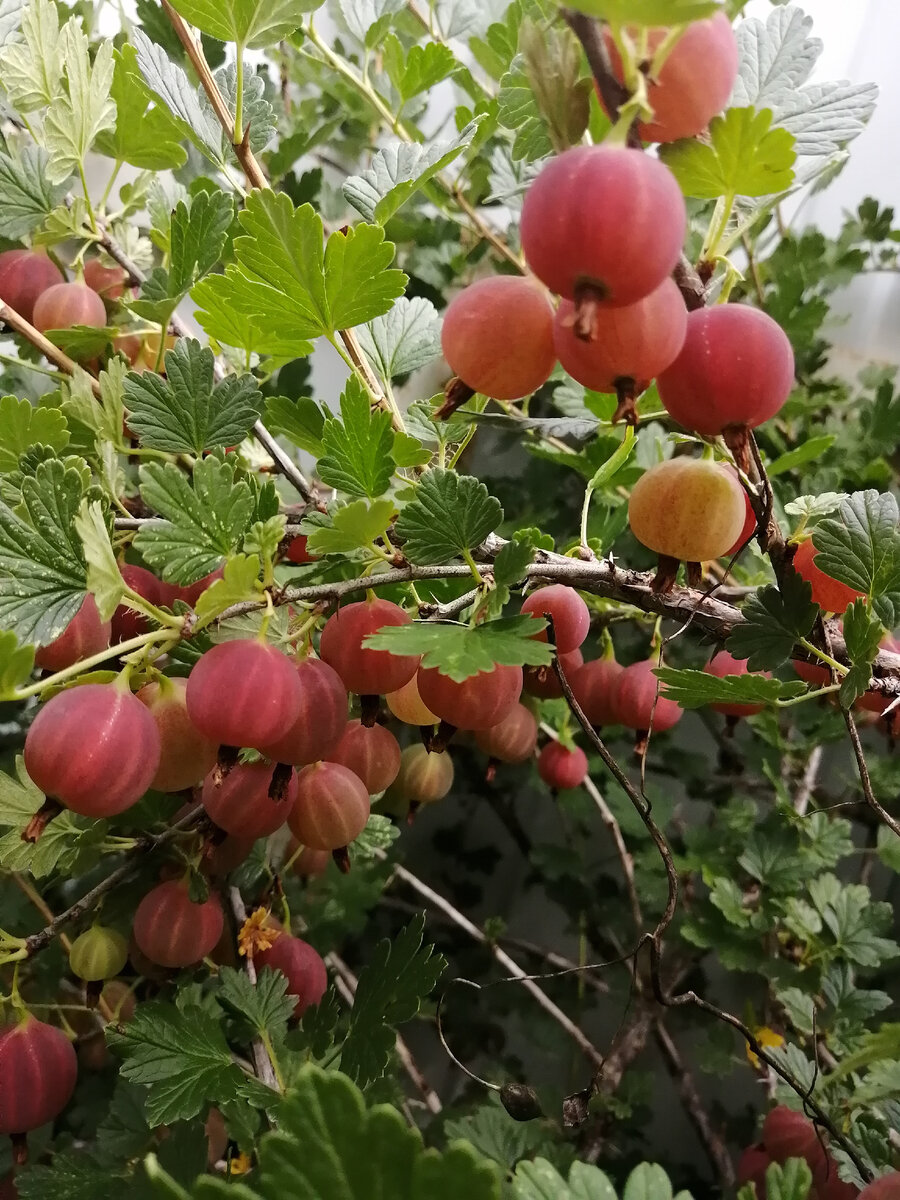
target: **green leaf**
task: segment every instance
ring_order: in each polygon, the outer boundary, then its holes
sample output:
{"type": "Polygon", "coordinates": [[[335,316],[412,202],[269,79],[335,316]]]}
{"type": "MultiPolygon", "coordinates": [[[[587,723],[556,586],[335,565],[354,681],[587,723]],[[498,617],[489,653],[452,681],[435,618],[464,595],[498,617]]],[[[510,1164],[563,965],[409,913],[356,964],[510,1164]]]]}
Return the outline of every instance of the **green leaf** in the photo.
{"type": "Polygon", "coordinates": [[[369,648],[387,650],[397,654],[422,655],[422,666],[426,668],[436,667],[456,682],[460,682],[480,672],[492,671],[495,665],[548,665],[552,660],[552,651],[547,643],[535,639],[534,634],[546,626],[546,622],[526,614],[483,622],[475,627],[435,623],[415,622],[404,626],[388,627],[365,638],[364,645],[369,648]]]}
{"type": "Polygon", "coordinates": [[[744,18],[735,29],[739,50],[739,73],[732,98],[732,104],[773,110],[773,123],[786,129],[795,136],[797,154],[807,156],[830,156],[841,150],[864,130],[875,106],[879,88],[872,83],[822,82],[804,86],[822,52],[822,41],[810,35],[813,22],[799,7],[785,6],[770,13],[765,23],[757,18],[744,18]]]}
{"type": "Polygon", "coordinates": [[[844,613],[843,628],[847,652],[852,664],[851,669],[842,681],[839,697],[842,706],[849,707],[867,690],[871,674],[871,666],[877,654],[885,631],[880,621],[871,615],[865,601],[860,599],[853,602],[844,613]]]}
{"type": "Polygon", "coordinates": [[[116,108],[110,96],[114,73],[112,41],[103,40],[91,55],[88,39],[79,20],[73,16],[63,27],[60,38],[67,92],[52,102],[44,120],[44,143],[51,156],[46,170],[51,183],[62,183],[81,167],[98,134],[115,126],[116,108]]]}
{"type": "Polygon", "coordinates": [[[424,447],[418,439],[403,431],[397,431],[394,435],[392,450],[392,457],[395,464],[399,467],[425,466],[431,461],[432,455],[430,451],[424,447]]]}
{"type": "MultiPolygon", "coordinates": [[[[253,1188],[207,1177],[195,1184],[195,1200],[339,1200],[372,1200],[374,1195],[395,1200],[500,1200],[500,1182],[495,1166],[482,1159],[465,1143],[455,1143],[443,1152],[425,1149],[419,1131],[409,1128],[396,1108],[383,1104],[367,1109],[361,1092],[346,1075],[305,1064],[298,1073],[292,1093],[278,1109],[278,1130],[264,1135],[259,1150],[259,1168],[252,1174],[253,1188]]],[[[179,1194],[157,1165],[152,1176],[159,1196],[171,1198],[179,1194]]]]}
{"type": "Polygon", "coordinates": [[[525,159],[528,163],[552,150],[560,151],[580,143],[589,123],[592,82],[586,78],[581,78],[583,53],[580,42],[566,25],[552,25],[540,16],[522,19],[518,33],[518,46],[521,52],[514,60],[508,73],[502,77],[498,101],[498,119],[501,125],[515,132],[511,155],[513,160],[525,159]]]}
{"type": "Polygon", "coordinates": [[[767,473],[770,478],[802,466],[809,462],[815,461],[822,457],[837,440],[836,435],[829,434],[818,437],[810,438],[801,445],[792,450],[781,455],[767,466],[767,473]]]}
{"type": "Polygon", "coordinates": [[[394,1027],[412,1019],[419,1011],[423,1000],[431,993],[448,964],[443,956],[434,952],[434,946],[422,944],[426,914],[420,913],[393,940],[385,939],[376,945],[370,959],[361,972],[350,1016],[349,1032],[341,1053],[341,1069],[363,1087],[384,1075],[389,1063],[396,1036],[394,1027]]]}
{"type": "Polygon", "coordinates": [[[68,469],[61,461],[52,459],[39,465],[33,475],[22,478],[21,507],[14,511],[0,500],[0,626],[15,632],[20,641],[45,645],[60,636],[83,602],[86,586],[86,567],[80,540],[73,524],[84,490],[84,479],[76,470],[68,469]]]}
{"type": "Polygon", "coordinates": [[[607,487],[614,477],[629,460],[637,447],[637,440],[632,426],[627,425],[623,440],[607,461],[600,466],[588,484],[589,491],[594,491],[607,487]]]}
{"type": "Polygon", "coordinates": [[[51,1164],[35,1164],[17,1174],[16,1183],[18,1200],[44,1200],[51,1196],[56,1200],[112,1200],[127,1184],[122,1175],[117,1172],[113,1175],[109,1166],[101,1163],[82,1147],[76,1152],[55,1153],[51,1164]]]}
{"type": "Polygon", "coordinates": [[[342,1010],[334,987],[330,987],[318,1004],[307,1009],[303,1016],[298,1030],[291,1034],[288,1044],[291,1049],[308,1049],[314,1058],[322,1060],[335,1044],[337,1029],[341,1016],[342,1010]]]}
{"type": "Polygon", "coordinates": [[[395,14],[404,7],[403,0],[339,0],[340,12],[354,37],[368,49],[374,48],[386,33],[395,14]]]}
{"type": "Polygon", "coordinates": [[[459,65],[450,47],[441,42],[428,42],[424,45],[414,44],[404,55],[404,47],[395,34],[389,34],[382,42],[382,52],[386,71],[403,103],[422,92],[430,90],[457,70],[459,65]]]}
{"type": "Polygon", "coordinates": [[[11,632],[0,632],[0,702],[14,699],[17,688],[29,678],[34,666],[34,649],[31,645],[19,646],[15,633],[11,632]]]}
{"type": "Polygon", "coordinates": [[[768,110],[757,111],[750,107],[730,109],[710,122],[708,143],[691,138],[660,147],[660,156],[675,176],[685,195],[702,199],[716,199],[723,197],[768,195],[788,190],[794,178],[793,165],[796,159],[793,136],[784,129],[771,129],[772,113],[768,110]]]}
{"type": "Polygon", "coordinates": [[[839,509],[843,501],[847,499],[847,495],[843,493],[826,492],[816,496],[810,495],[800,496],[785,504],[785,510],[786,514],[800,518],[806,523],[814,523],[830,513],[839,509]]]}
{"type": "Polygon", "coordinates": [[[37,842],[25,842],[22,838],[23,829],[44,803],[45,798],[28,777],[21,758],[16,758],[16,779],[0,773],[0,826],[8,830],[0,838],[0,863],[8,871],[28,871],[36,878],[43,878],[58,870],[69,875],[80,874],[94,866],[99,857],[99,850],[108,829],[107,822],[78,817],[64,811],[47,825],[37,842]]]}
{"type": "Polygon", "coordinates": [[[184,134],[211,161],[221,164],[221,126],[210,108],[201,105],[197,90],[190,82],[184,70],[177,64],[170,61],[164,49],[149,39],[141,29],[137,27],[132,30],[131,42],[136,47],[137,61],[145,86],[154,97],[169,110],[184,134]]]}
{"type": "Polygon", "coordinates": [[[353,496],[377,498],[387,490],[394,471],[393,451],[394,439],[390,412],[370,406],[369,397],[355,376],[350,376],[340,402],[341,420],[330,414],[326,414],[322,434],[323,454],[318,463],[318,474],[325,484],[353,496]]]}
{"type": "Polygon", "coordinates": [[[616,1192],[606,1175],[596,1167],[582,1162],[574,1162],[570,1168],[568,1184],[548,1160],[538,1157],[531,1161],[523,1161],[518,1164],[513,1182],[513,1192],[516,1200],[616,1200],[616,1192]]]}
{"type": "Polygon", "coordinates": [[[309,552],[317,555],[348,554],[367,547],[385,532],[395,512],[395,506],[392,500],[378,500],[371,503],[364,500],[359,500],[336,509],[331,514],[331,524],[322,526],[306,523],[305,528],[309,530],[307,547],[309,552]]]}
{"type": "Polygon", "coordinates": [[[263,398],[252,375],[230,375],[216,383],[214,377],[214,356],[211,350],[192,338],[180,338],[165,355],[165,377],[152,372],[128,373],[124,388],[129,427],[140,437],[143,446],[169,452],[201,454],[205,450],[239,444],[251,430],[263,407],[263,398]]]}
{"type": "Polygon", "coordinates": [[[813,544],[817,551],[816,566],[826,574],[870,596],[876,611],[888,629],[894,628],[900,606],[900,533],[897,528],[900,517],[897,501],[892,494],[869,490],[854,493],[842,503],[837,516],[827,517],[816,526],[813,535],[813,544]]]}
{"type": "Polygon", "coordinates": [[[494,588],[490,596],[489,613],[496,616],[500,614],[510,599],[511,587],[524,578],[526,569],[534,559],[538,543],[539,531],[532,529],[518,530],[501,550],[495,559],[493,564],[494,588]]]}
{"type": "Polygon", "coordinates": [[[498,500],[489,494],[485,485],[472,476],[459,475],[454,471],[436,468],[424,474],[418,485],[415,499],[404,507],[397,522],[396,531],[405,544],[404,551],[409,560],[419,566],[447,562],[479,545],[503,520],[503,510],[498,500]]]}
{"type": "Polygon", "coordinates": [[[633,24],[650,27],[676,25],[698,20],[714,14],[722,7],[717,0],[577,0],[576,10],[621,25],[633,24]]]}
{"type": "Polygon", "coordinates": [[[228,267],[226,296],[236,309],[252,317],[265,312],[267,326],[279,339],[301,341],[322,335],[333,337],[337,330],[364,323],[388,311],[405,286],[407,277],[400,271],[388,269],[395,249],[378,226],[364,225],[331,234],[324,249],[322,220],[309,204],[296,208],[285,193],[253,191],[240,218],[245,233],[233,243],[238,265],[228,267]]]}
{"type": "Polygon", "coordinates": [[[65,417],[59,409],[47,407],[35,408],[26,400],[4,395],[0,400],[0,473],[7,473],[17,469],[20,456],[31,446],[39,443],[60,452],[67,444],[69,439],[65,417]]]}
{"type": "Polygon", "coordinates": [[[403,142],[391,143],[376,153],[369,168],[360,174],[349,177],[342,186],[343,196],[366,220],[385,224],[411,196],[445,167],[455,160],[472,141],[480,122],[480,117],[466,125],[451,142],[431,142],[427,145],[403,142]]]}
{"type": "Polygon", "coordinates": [[[216,580],[202,592],[194,607],[198,617],[204,624],[229,608],[232,604],[258,599],[261,591],[260,572],[260,558],[256,553],[236,555],[229,558],[225,565],[223,577],[216,580]]]}
{"type": "Polygon", "coordinates": [[[210,338],[226,345],[240,348],[248,352],[288,359],[304,357],[312,352],[312,343],[292,336],[283,337],[267,328],[265,323],[235,308],[231,300],[232,284],[225,274],[212,274],[195,284],[191,291],[191,297],[201,307],[195,313],[196,319],[210,338]]]}
{"type": "Polygon", "coordinates": [[[431,302],[423,297],[407,298],[402,296],[394,304],[389,312],[358,328],[357,336],[363,350],[373,367],[386,383],[420,368],[441,356],[440,335],[441,320],[431,302]]]}
{"type": "Polygon", "coordinates": [[[515,132],[511,155],[514,161],[523,160],[529,164],[543,158],[552,153],[553,147],[525,68],[525,63],[522,55],[517,55],[501,80],[498,98],[498,121],[505,128],[515,132]]]}
{"type": "Polygon", "coordinates": [[[133,544],[150,566],[158,570],[168,582],[185,585],[196,581],[220,566],[223,559],[236,551],[255,517],[253,495],[249,482],[235,479],[236,464],[211,455],[197,462],[190,482],[175,464],[151,463],[141,468],[141,495],[152,511],[159,513],[164,520],[140,528],[133,544]]]}
{"type": "Polygon", "coordinates": [[[818,607],[811,602],[811,587],[794,572],[789,572],[784,579],[783,590],[769,585],[749,598],[742,610],[747,623],[735,627],[725,646],[735,658],[747,660],[750,671],[775,669],[789,658],[794,645],[810,633],[818,616],[818,607]]]}
{"type": "Polygon", "coordinates": [[[325,420],[325,416],[321,408],[310,397],[301,397],[296,401],[280,396],[267,398],[265,413],[265,422],[270,431],[284,435],[301,449],[317,458],[323,453],[322,436],[325,420]]]}
{"type": "Polygon", "coordinates": [[[100,502],[83,499],[74,522],[75,529],[82,541],[87,565],[87,587],[95,598],[101,621],[109,621],[124,595],[124,582],[111,545],[109,533],[100,502]]]}
{"type": "Polygon", "coordinates": [[[3,231],[5,237],[15,240],[25,237],[38,228],[63,199],[68,189],[69,178],[53,183],[48,176],[49,154],[41,146],[26,145],[10,154],[0,154],[0,207],[3,213],[3,231]]]}
{"type": "Polygon", "coordinates": [[[806,685],[798,681],[784,682],[753,673],[716,677],[702,670],[684,670],[669,668],[661,668],[653,671],[665,686],[666,697],[676,702],[683,708],[692,709],[718,703],[772,704],[776,701],[788,699],[804,694],[806,685]]]}
{"type": "Polygon", "coordinates": [[[127,162],[141,170],[158,171],[177,168],[186,162],[187,154],[181,143],[182,131],[167,109],[155,103],[144,87],[134,46],[126,44],[115,53],[115,71],[110,95],[116,106],[115,129],[103,131],[94,142],[96,151],[120,162],[127,162]]]}
{"type": "Polygon", "coordinates": [[[291,36],[302,23],[304,15],[320,7],[321,0],[173,0],[173,7],[186,19],[204,32],[221,41],[235,42],[246,48],[262,49],[291,36]]]}
{"type": "Polygon", "coordinates": [[[770,1163],[766,1170],[765,1178],[766,1184],[766,1200],[806,1200],[812,1185],[812,1175],[810,1167],[804,1159],[790,1158],[782,1165],[770,1163]]]}
{"type": "MultiPolygon", "coordinates": [[[[882,862],[893,871],[900,873],[900,836],[887,826],[881,825],[878,831],[877,853],[882,862]]],[[[2,654],[0,654],[0,661],[2,661],[2,654]]],[[[2,635],[6,637],[10,635],[2,635]]]]}
{"type": "Polygon", "coordinates": [[[21,40],[7,43],[0,52],[0,76],[3,82],[3,88],[15,108],[24,113],[45,109],[63,95],[63,81],[64,63],[60,36],[58,8],[49,0],[30,0],[22,13],[20,29],[21,40]]]}
{"type": "Polygon", "coordinates": [[[234,1062],[220,1026],[210,1019],[204,1010],[197,1008],[182,1010],[165,1001],[152,1001],[141,1005],[129,1023],[119,1026],[107,1025],[106,1036],[111,1049],[123,1060],[120,1073],[123,1078],[150,1088],[145,1107],[148,1120],[152,1127],[189,1119],[203,1112],[211,1101],[226,1100],[245,1093],[246,1077],[234,1062]]]}
{"type": "Polygon", "coordinates": [[[288,981],[283,972],[266,967],[257,974],[256,985],[252,984],[247,974],[243,971],[226,966],[221,968],[218,977],[221,989],[216,993],[218,1002],[230,1013],[240,1019],[250,1038],[264,1034],[279,1040],[284,1037],[296,1004],[296,997],[287,995],[288,981]]]}

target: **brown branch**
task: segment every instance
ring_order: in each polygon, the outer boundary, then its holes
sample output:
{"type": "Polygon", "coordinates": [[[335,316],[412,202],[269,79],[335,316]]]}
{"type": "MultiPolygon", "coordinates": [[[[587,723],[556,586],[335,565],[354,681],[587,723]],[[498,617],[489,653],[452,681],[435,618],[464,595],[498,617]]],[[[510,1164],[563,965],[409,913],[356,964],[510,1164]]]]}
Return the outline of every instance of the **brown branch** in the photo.
{"type": "Polygon", "coordinates": [[[676,1086],[688,1116],[695,1129],[713,1168],[716,1172],[724,1191],[729,1191],[735,1184],[735,1172],[731,1157],[723,1140],[712,1124],[690,1070],[684,1062],[672,1037],[660,1021],[654,1027],[653,1034],[676,1086]]]}
{"type": "Polygon", "coordinates": [[[801,816],[805,816],[814,790],[824,751],[822,745],[817,745],[812,749],[796,794],[793,803],[794,811],[801,816]]]}
{"type": "Polygon", "coordinates": [[[868,768],[864,754],[855,720],[851,711],[842,707],[842,712],[848,731],[856,760],[859,775],[865,799],[870,808],[877,814],[878,818],[898,836],[900,836],[900,822],[890,815],[877,799],[874,793],[868,768]]]}
{"type": "MultiPolygon", "coordinates": [[[[604,107],[614,125],[618,118],[620,109],[630,98],[629,92],[615,76],[603,33],[602,25],[598,20],[583,13],[563,7],[561,15],[582,45],[604,107]]],[[[628,131],[627,145],[636,149],[643,149],[643,144],[637,126],[637,121],[633,121],[628,131]]]]}
{"type": "MultiPolygon", "coordinates": [[[[822,1107],[785,1066],[760,1045],[752,1031],[738,1018],[708,1001],[692,990],[675,995],[665,989],[661,974],[663,947],[662,939],[676,912],[678,896],[678,878],[671,850],[664,836],[654,821],[649,803],[635,788],[586,717],[572,691],[558,656],[554,656],[554,667],[568,705],[594,748],[632,803],[656,846],[664,865],[668,887],[667,905],[654,930],[641,938],[634,952],[635,957],[646,944],[650,950],[650,979],[656,1001],[664,1007],[694,1006],[732,1027],[742,1036],[751,1050],[802,1098],[806,1112],[829,1133],[831,1139],[844,1149],[864,1179],[868,1181],[873,1175],[853,1144],[834,1123],[822,1107]]],[[[600,1083],[596,1076],[592,1086],[596,1089],[600,1083]]],[[[552,626],[547,637],[552,640],[552,626]]]]}
{"type": "MultiPolygon", "coordinates": [[[[51,362],[70,377],[79,365],[54,344],[15,310],[0,299],[0,322],[4,322],[12,329],[24,337],[42,353],[51,362]]],[[[92,391],[96,398],[101,397],[100,385],[96,378],[85,372],[90,380],[92,391]]]]}
{"type": "Polygon", "coordinates": [[[147,835],[139,838],[123,863],[66,910],[57,916],[43,929],[25,938],[25,949],[29,957],[45,949],[67,924],[78,919],[93,908],[100,899],[119,884],[131,876],[140,866],[145,855],[169,843],[205,813],[202,805],[196,805],[183,817],[158,835],[147,835]]]}
{"type": "MultiPolygon", "coordinates": [[[[446,899],[401,865],[393,864],[394,875],[405,883],[446,916],[474,940],[487,948],[511,980],[517,980],[576,1044],[598,1072],[604,1063],[604,1057],[577,1025],[556,1005],[527,973],[496,943],[488,939],[485,933],[467,918],[446,899]]],[[[388,858],[382,851],[376,855],[384,861],[388,858]]]]}
{"type": "MultiPolygon", "coordinates": [[[[252,1040],[251,1049],[255,1074],[261,1082],[276,1092],[281,1091],[270,1054],[262,1039],[257,1036],[252,1040]]],[[[247,919],[247,910],[240,889],[231,885],[228,889],[229,905],[236,924],[236,933],[240,931],[247,919]]],[[[244,970],[251,984],[255,987],[257,982],[257,975],[252,955],[246,955],[244,959],[244,970]]]]}
{"type": "MultiPolygon", "coordinates": [[[[443,1106],[439,1096],[430,1085],[415,1060],[404,1039],[397,1032],[395,1042],[396,1053],[406,1073],[420,1094],[427,1108],[434,1116],[442,1112],[443,1106]]],[[[336,954],[332,952],[327,955],[325,960],[345,986],[341,991],[348,1003],[353,1004],[359,980],[346,963],[336,954]]]]}
{"type": "MultiPolygon", "coordinates": [[[[160,1],[197,74],[224,132],[231,142],[236,156],[251,187],[266,190],[271,186],[250,147],[246,134],[237,142],[233,118],[226,104],[206,59],[201,45],[193,36],[184,21],[167,0],[160,1]]],[[[348,329],[338,331],[338,335],[353,366],[378,406],[390,410],[396,427],[402,426],[397,415],[391,408],[380,384],[364,355],[354,331],[348,329]]]]}

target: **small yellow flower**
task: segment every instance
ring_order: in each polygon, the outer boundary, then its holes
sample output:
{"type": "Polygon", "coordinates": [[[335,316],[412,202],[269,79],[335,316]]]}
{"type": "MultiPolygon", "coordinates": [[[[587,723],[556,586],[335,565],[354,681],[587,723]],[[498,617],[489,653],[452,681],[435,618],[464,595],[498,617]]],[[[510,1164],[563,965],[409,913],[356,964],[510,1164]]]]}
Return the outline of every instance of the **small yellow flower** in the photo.
{"type": "Polygon", "coordinates": [[[259,952],[269,949],[280,935],[281,931],[272,920],[270,910],[266,908],[260,907],[249,916],[243,925],[238,936],[238,948],[241,955],[252,957],[259,952]]]}
{"type": "Polygon", "coordinates": [[[239,1153],[231,1158],[228,1165],[228,1172],[231,1176],[244,1175],[252,1168],[252,1160],[249,1154],[239,1153]]]}
{"type": "MultiPolygon", "coordinates": [[[[763,1026],[754,1030],[754,1035],[759,1045],[764,1048],[777,1048],[784,1045],[784,1037],[769,1027],[763,1026]]],[[[754,1068],[759,1068],[761,1062],[747,1043],[746,1052],[748,1060],[754,1068]]]]}

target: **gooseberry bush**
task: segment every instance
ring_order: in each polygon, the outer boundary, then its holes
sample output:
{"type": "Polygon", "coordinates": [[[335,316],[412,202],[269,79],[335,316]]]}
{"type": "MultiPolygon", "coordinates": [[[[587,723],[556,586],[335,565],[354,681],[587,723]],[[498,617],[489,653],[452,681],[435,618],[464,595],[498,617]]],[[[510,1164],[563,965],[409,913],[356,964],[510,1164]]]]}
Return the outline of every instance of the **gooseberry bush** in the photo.
{"type": "Polygon", "coordinates": [[[134,0],[0,0],[0,1198],[28,1200],[134,1197],[347,1200],[732,1197],[829,1200],[900,1195],[900,1034],[895,909],[900,862],[896,706],[900,696],[900,540],[896,480],[900,401],[889,363],[842,374],[829,342],[850,282],[899,269],[894,210],[865,198],[833,237],[804,224],[802,197],[840,171],[875,108],[876,88],[862,80],[808,83],[821,48],[809,16],[791,3],[748,17],[741,0],[580,0],[572,9],[536,0],[134,0]]]}

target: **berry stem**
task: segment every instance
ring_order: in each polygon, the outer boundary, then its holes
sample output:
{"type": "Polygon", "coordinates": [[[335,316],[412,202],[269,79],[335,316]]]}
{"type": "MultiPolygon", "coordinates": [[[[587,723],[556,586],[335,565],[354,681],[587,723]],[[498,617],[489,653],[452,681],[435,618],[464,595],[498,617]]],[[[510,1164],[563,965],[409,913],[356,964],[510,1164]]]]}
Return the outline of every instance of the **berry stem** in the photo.
{"type": "Polygon", "coordinates": [[[181,629],[180,623],[178,629],[171,628],[160,630],[155,630],[110,647],[24,688],[18,689],[11,699],[22,700],[37,695],[105,662],[157,643],[162,646],[180,639],[181,629]]]}

